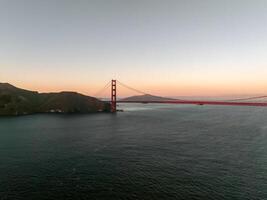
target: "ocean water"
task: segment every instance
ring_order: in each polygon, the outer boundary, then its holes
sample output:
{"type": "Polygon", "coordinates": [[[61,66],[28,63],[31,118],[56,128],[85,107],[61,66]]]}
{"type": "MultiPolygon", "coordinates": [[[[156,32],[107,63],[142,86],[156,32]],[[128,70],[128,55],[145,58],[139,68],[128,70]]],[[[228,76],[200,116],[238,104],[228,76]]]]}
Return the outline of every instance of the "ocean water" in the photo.
{"type": "Polygon", "coordinates": [[[115,114],[65,115],[35,115],[19,117],[0,118],[0,200],[41,199],[109,199],[221,199],[267,199],[267,108],[244,107],[204,106],[132,104],[119,106],[126,111],[115,114]]]}

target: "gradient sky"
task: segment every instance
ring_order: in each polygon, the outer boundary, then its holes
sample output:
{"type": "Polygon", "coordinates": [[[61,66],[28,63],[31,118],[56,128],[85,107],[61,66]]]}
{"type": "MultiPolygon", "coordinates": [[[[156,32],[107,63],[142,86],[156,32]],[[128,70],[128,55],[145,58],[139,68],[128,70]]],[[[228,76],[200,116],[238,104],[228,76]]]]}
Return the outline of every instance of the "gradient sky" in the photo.
{"type": "MultiPolygon", "coordinates": [[[[50,91],[73,90],[87,94],[92,95],[113,77],[136,88],[159,95],[177,96],[182,95],[207,95],[211,96],[241,94],[267,94],[267,0],[262,0],[0,0],[0,82],[8,82],[19,87],[45,92],[50,91]]],[[[129,95],[128,91],[120,90],[118,94],[129,95]]]]}

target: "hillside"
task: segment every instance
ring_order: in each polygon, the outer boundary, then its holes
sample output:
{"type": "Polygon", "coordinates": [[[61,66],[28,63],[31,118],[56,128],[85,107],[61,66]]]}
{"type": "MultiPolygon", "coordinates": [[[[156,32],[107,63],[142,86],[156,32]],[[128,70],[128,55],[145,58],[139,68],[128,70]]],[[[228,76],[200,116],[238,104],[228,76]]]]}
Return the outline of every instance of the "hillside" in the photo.
{"type": "Polygon", "coordinates": [[[120,100],[125,101],[161,101],[174,100],[174,99],[163,97],[157,96],[146,94],[145,95],[141,95],[133,96],[122,99],[120,100]]]}
{"type": "Polygon", "coordinates": [[[38,92],[21,89],[7,83],[0,83],[0,115],[22,115],[38,113],[81,113],[104,112],[109,112],[109,104],[103,102],[93,97],[86,96],[75,92],[46,93],[38,93],[38,92]]]}

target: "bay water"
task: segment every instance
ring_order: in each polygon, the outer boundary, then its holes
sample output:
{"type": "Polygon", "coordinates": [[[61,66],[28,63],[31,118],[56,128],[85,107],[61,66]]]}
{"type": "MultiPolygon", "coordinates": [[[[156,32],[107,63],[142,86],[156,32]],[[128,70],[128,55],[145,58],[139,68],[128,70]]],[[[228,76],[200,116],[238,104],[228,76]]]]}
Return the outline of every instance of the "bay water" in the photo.
{"type": "Polygon", "coordinates": [[[19,117],[0,117],[0,200],[15,199],[109,199],[211,199],[267,199],[267,108],[259,107],[196,106],[177,105],[137,104],[128,105],[123,104],[119,107],[125,111],[114,114],[62,115],[58,114],[42,114],[19,117]]]}

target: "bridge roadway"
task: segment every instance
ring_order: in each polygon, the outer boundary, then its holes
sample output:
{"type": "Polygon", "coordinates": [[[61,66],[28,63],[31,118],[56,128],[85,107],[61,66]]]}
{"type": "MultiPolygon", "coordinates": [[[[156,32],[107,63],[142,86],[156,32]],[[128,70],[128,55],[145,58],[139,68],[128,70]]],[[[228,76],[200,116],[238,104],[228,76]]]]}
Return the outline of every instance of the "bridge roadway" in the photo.
{"type": "Polygon", "coordinates": [[[145,103],[143,104],[150,103],[168,104],[186,104],[203,105],[216,105],[233,106],[267,106],[267,103],[261,102],[243,102],[219,101],[199,101],[187,100],[177,100],[159,101],[131,101],[117,100],[116,103],[145,103]]]}
{"type": "Polygon", "coordinates": [[[253,102],[252,99],[260,99],[267,98],[267,95],[263,96],[252,97],[240,99],[228,100],[219,100],[215,101],[215,100],[211,101],[199,100],[186,100],[176,99],[172,100],[156,101],[139,101],[119,100],[117,97],[117,83],[121,86],[122,86],[137,93],[139,93],[143,95],[147,95],[148,94],[144,92],[131,87],[117,80],[114,80],[114,79],[109,82],[106,85],[100,92],[102,92],[109,87],[111,82],[111,100],[109,101],[104,101],[106,102],[110,102],[111,104],[111,112],[116,112],[116,104],[119,103],[142,103],[167,104],[183,104],[204,105],[213,105],[234,106],[263,106],[267,107],[267,102],[253,102]],[[246,102],[245,102],[241,100],[246,100],[246,102]]]}

